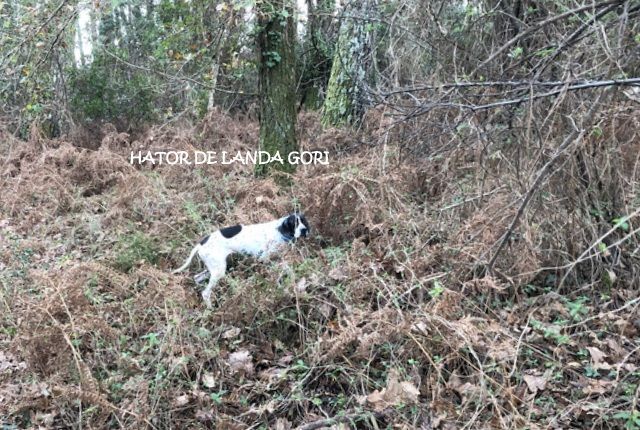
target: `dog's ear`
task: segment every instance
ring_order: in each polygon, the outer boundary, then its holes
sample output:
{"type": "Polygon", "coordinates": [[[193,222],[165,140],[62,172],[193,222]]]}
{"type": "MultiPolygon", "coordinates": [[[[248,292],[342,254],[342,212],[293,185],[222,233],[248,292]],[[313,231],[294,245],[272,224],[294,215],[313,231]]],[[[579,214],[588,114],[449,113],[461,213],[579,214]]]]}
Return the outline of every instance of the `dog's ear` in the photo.
{"type": "Polygon", "coordinates": [[[295,215],[288,215],[284,220],[278,229],[283,236],[293,237],[295,233],[296,222],[296,218],[295,215]]]}
{"type": "Polygon", "coordinates": [[[293,234],[295,231],[296,227],[296,223],[297,219],[295,214],[291,214],[293,215],[289,215],[286,221],[287,225],[287,229],[293,234]]]}

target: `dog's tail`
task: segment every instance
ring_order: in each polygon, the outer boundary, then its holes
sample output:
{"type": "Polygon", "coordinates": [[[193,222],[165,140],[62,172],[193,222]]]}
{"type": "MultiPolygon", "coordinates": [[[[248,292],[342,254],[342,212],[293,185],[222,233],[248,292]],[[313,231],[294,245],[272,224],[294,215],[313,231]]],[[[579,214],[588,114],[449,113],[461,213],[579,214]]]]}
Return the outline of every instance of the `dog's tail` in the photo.
{"type": "Polygon", "coordinates": [[[172,273],[175,274],[182,271],[187,268],[190,264],[193,258],[196,254],[198,251],[200,247],[200,245],[199,244],[194,247],[185,263],[179,268],[173,271],[172,273]]]}

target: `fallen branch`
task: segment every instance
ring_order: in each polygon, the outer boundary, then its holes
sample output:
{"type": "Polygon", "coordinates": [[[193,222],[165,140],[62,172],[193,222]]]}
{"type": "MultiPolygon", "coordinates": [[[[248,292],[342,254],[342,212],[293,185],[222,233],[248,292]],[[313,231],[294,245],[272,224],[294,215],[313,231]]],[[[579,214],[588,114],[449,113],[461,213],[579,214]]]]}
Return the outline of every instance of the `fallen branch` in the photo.
{"type": "Polygon", "coordinates": [[[313,430],[318,429],[323,427],[327,427],[344,422],[348,422],[357,420],[361,420],[370,417],[378,418],[384,415],[380,412],[371,412],[367,411],[364,412],[348,414],[331,418],[319,420],[296,427],[294,430],[313,430]]]}

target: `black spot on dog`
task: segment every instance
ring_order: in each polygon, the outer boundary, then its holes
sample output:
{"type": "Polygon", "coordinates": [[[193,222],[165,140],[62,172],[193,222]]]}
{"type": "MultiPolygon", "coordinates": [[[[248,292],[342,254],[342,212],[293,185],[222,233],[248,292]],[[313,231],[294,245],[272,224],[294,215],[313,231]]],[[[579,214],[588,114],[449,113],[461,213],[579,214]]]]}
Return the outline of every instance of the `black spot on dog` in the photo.
{"type": "Polygon", "coordinates": [[[242,230],[242,226],[240,225],[234,225],[236,226],[227,227],[220,230],[220,232],[222,236],[228,239],[229,239],[235,236],[242,230]]]}
{"type": "Polygon", "coordinates": [[[210,236],[211,235],[208,235],[206,236],[199,241],[200,245],[205,245],[208,240],[210,236]]]}
{"type": "Polygon", "coordinates": [[[293,240],[296,226],[296,219],[295,215],[289,215],[282,223],[278,228],[278,230],[284,238],[288,241],[293,240]]]}

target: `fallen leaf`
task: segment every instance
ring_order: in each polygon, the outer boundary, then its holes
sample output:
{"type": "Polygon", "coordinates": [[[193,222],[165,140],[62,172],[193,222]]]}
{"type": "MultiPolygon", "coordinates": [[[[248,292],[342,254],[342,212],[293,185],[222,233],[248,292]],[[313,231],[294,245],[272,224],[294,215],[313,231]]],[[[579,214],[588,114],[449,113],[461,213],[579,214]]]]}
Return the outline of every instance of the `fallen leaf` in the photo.
{"type": "Polygon", "coordinates": [[[389,374],[387,381],[387,386],[381,390],[376,390],[367,396],[367,401],[376,411],[380,412],[388,407],[393,406],[399,403],[410,404],[414,404],[418,402],[419,390],[411,382],[407,381],[399,382],[398,377],[398,373],[393,369],[389,374]]]}
{"type": "Polygon", "coordinates": [[[612,366],[604,361],[606,354],[599,349],[595,347],[587,347],[586,349],[588,350],[591,356],[592,363],[592,367],[595,369],[611,370],[612,366]]]}
{"type": "Polygon", "coordinates": [[[59,414],[56,412],[54,412],[46,414],[41,412],[38,412],[35,418],[36,422],[40,423],[49,428],[53,425],[55,417],[59,414]]]}
{"type": "Polygon", "coordinates": [[[625,89],[623,92],[626,97],[636,102],[640,103],[640,89],[632,87],[631,88],[625,89]]]}
{"type": "Polygon", "coordinates": [[[224,339],[229,339],[237,337],[240,333],[241,332],[240,328],[234,327],[232,327],[224,332],[221,337],[224,339]]]}
{"type": "Polygon", "coordinates": [[[621,366],[619,365],[618,367],[627,371],[628,372],[635,372],[638,368],[637,366],[631,363],[625,363],[621,366]]]}
{"type": "Polygon", "coordinates": [[[202,383],[205,387],[210,388],[216,387],[215,386],[215,380],[214,376],[210,373],[205,373],[202,378],[202,383]]]}
{"type": "Polygon", "coordinates": [[[285,418],[277,418],[275,424],[274,429],[277,430],[290,430],[292,427],[292,423],[285,418]]]}
{"type": "Polygon", "coordinates": [[[207,410],[202,409],[197,411],[195,415],[196,419],[197,419],[202,422],[213,421],[214,417],[213,409],[212,411],[211,409],[207,410]]]}
{"type": "Polygon", "coordinates": [[[234,372],[243,371],[249,374],[253,373],[253,367],[252,358],[248,350],[242,350],[233,353],[229,355],[228,363],[234,372]]]}
{"type": "Polygon", "coordinates": [[[26,369],[27,365],[24,361],[19,361],[11,354],[0,351],[0,374],[5,372],[10,373],[16,370],[21,370],[26,369]]]}
{"type": "Polygon", "coordinates": [[[337,267],[329,271],[328,276],[331,279],[337,281],[342,281],[347,279],[348,277],[347,275],[341,267],[337,267]]]}
{"type": "Polygon", "coordinates": [[[307,282],[306,278],[303,277],[297,282],[294,288],[296,293],[301,294],[305,292],[307,288],[307,282]]]}
{"type": "Polygon", "coordinates": [[[318,306],[317,310],[326,318],[327,318],[331,317],[334,307],[327,303],[323,303],[318,306]]]}
{"type": "Polygon", "coordinates": [[[454,372],[449,378],[447,382],[446,387],[458,393],[462,398],[462,404],[466,403],[469,399],[473,398],[477,398],[481,396],[482,389],[478,386],[470,382],[463,382],[459,375],[454,372]]]}
{"type": "Polygon", "coordinates": [[[411,330],[418,332],[422,334],[428,334],[427,327],[426,323],[421,321],[416,323],[411,326],[411,330]]]}
{"type": "Polygon", "coordinates": [[[179,396],[174,399],[173,404],[176,407],[181,407],[187,405],[189,402],[189,396],[186,394],[179,396]]]}
{"type": "Polygon", "coordinates": [[[528,389],[534,394],[545,389],[547,380],[544,376],[528,375],[523,375],[523,379],[527,385],[528,389]]]}
{"type": "Polygon", "coordinates": [[[295,358],[293,354],[289,353],[281,357],[278,361],[278,365],[283,366],[285,366],[292,362],[294,358],[295,358]]]}
{"type": "Polygon", "coordinates": [[[615,382],[603,380],[589,379],[588,386],[583,388],[583,393],[588,395],[591,394],[604,394],[610,391],[615,382]]]}
{"type": "Polygon", "coordinates": [[[286,369],[274,367],[259,372],[259,377],[264,380],[270,383],[274,382],[282,378],[286,373],[286,369]]]}
{"type": "Polygon", "coordinates": [[[594,363],[600,363],[606,356],[606,354],[599,349],[595,347],[587,347],[586,349],[588,350],[594,363]]]}

